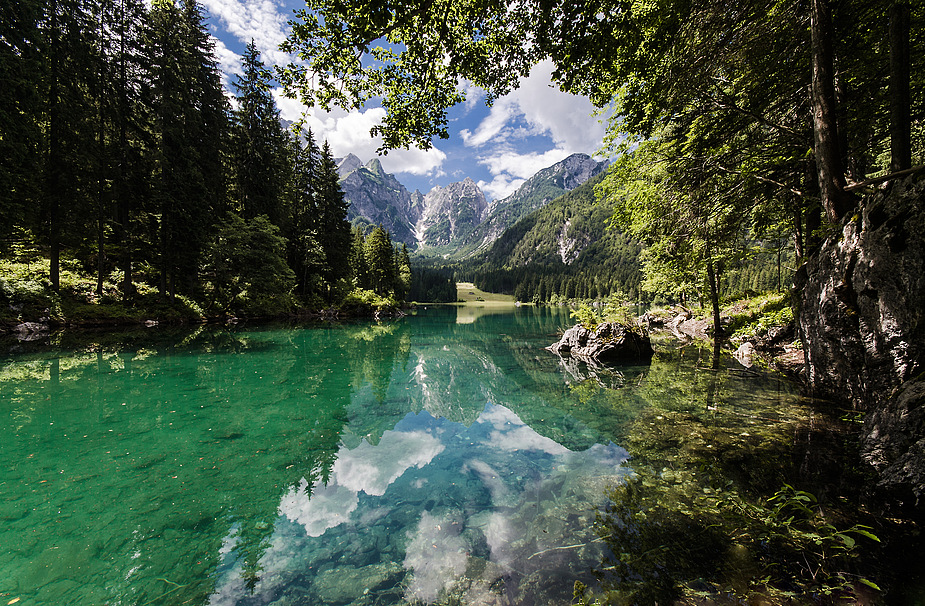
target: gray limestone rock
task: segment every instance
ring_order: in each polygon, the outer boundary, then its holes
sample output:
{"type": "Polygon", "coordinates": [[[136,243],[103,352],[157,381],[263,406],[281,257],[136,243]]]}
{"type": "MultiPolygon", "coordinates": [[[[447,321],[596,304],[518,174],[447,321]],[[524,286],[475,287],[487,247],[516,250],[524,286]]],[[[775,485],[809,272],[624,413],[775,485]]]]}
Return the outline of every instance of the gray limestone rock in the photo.
{"type": "Polygon", "coordinates": [[[858,215],[848,218],[840,233],[830,237],[794,279],[800,306],[799,321],[804,345],[808,382],[815,392],[842,400],[859,410],[869,411],[863,434],[863,457],[879,470],[882,484],[896,488],[904,485],[920,495],[925,489],[925,425],[922,421],[921,374],[925,365],[925,180],[910,179],[894,184],[889,192],[880,192],[862,201],[858,215]]]}
{"type": "Polygon", "coordinates": [[[830,237],[795,279],[801,296],[800,329],[804,337],[809,383],[817,391],[848,400],[861,409],[865,403],[879,400],[921,369],[925,352],[925,198],[925,181],[910,182],[895,184],[890,194],[879,193],[864,201],[860,213],[849,220],[839,236],[830,237]]]}
{"type": "Polygon", "coordinates": [[[372,592],[398,580],[398,576],[403,573],[403,568],[395,562],[385,562],[369,566],[360,567],[348,566],[341,566],[328,569],[320,573],[314,581],[313,589],[320,600],[326,604],[348,604],[366,593],[372,592]]]}
{"type": "Polygon", "coordinates": [[[925,378],[920,378],[906,383],[885,401],[884,405],[872,411],[865,420],[862,445],[863,459],[881,473],[881,485],[890,487],[907,485],[918,499],[925,493],[925,378]]]}
{"type": "Polygon", "coordinates": [[[561,356],[567,355],[581,359],[608,362],[647,360],[654,354],[648,334],[641,329],[631,330],[621,324],[613,323],[601,323],[592,331],[579,324],[565,331],[560,340],[547,348],[561,356]]]}

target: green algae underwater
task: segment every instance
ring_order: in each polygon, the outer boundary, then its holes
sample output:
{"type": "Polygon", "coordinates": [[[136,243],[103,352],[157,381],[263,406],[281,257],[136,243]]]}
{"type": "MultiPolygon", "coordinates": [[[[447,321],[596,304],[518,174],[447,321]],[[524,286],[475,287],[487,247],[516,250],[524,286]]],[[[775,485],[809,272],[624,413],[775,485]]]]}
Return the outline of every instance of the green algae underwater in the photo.
{"type": "MultiPolygon", "coordinates": [[[[651,364],[608,368],[560,359],[543,349],[570,323],[567,310],[525,307],[484,314],[436,306],[395,322],[150,330],[125,333],[63,333],[44,342],[7,345],[0,373],[0,604],[353,604],[500,604],[639,603],[732,603],[756,598],[814,604],[837,599],[861,577],[883,591],[868,590],[875,602],[901,572],[870,572],[863,566],[885,546],[871,538],[884,533],[842,495],[865,479],[838,457],[846,439],[786,381],[772,374],[742,370],[732,362],[710,371],[707,348],[661,341],[651,364]],[[814,538],[831,522],[823,560],[812,560],[814,538]],[[817,500],[795,515],[789,509],[806,494],[817,500]],[[796,476],[804,484],[773,501],[796,476]],[[806,566],[788,561],[795,553],[808,554],[806,566]],[[852,537],[850,550],[837,534],[852,537]]],[[[893,593],[912,605],[920,593],[893,593]]],[[[921,579],[904,576],[904,587],[921,587],[921,579]]]]}

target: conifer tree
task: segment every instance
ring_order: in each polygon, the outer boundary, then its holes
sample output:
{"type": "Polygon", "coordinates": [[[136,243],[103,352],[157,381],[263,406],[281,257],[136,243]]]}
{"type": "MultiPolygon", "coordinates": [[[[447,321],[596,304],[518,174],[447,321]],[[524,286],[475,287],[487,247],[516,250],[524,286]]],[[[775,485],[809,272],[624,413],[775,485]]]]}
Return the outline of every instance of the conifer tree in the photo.
{"type": "Polygon", "coordinates": [[[317,214],[319,239],[325,259],[324,279],[331,289],[339,280],[346,278],[350,275],[350,267],[347,252],[350,248],[351,240],[350,225],[347,219],[348,203],[340,186],[336,163],[327,140],[322,148],[317,174],[317,214]]]}
{"type": "Polygon", "coordinates": [[[353,226],[350,233],[351,238],[348,258],[349,266],[354,286],[358,288],[369,289],[369,269],[365,255],[365,236],[362,229],[357,226],[353,226]]]}
{"type": "Polygon", "coordinates": [[[288,139],[281,125],[279,111],[270,92],[271,75],[264,65],[253,40],[247,46],[242,61],[243,73],[234,84],[237,94],[238,107],[233,115],[233,165],[237,211],[247,219],[265,214],[274,225],[281,225],[283,200],[289,175],[288,139]]]}
{"type": "Polygon", "coordinates": [[[81,0],[52,0],[46,5],[40,30],[41,50],[44,59],[41,96],[44,102],[42,120],[44,124],[43,159],[41,190],[43,238],[49,249],[49,278],[53,289],[57,291],[60,285],[60,260],[62,241],[74,234],[82,234],[84,229],[73,229],[73,222],[87,215],[78,211],[85,204],[88,188],[88,177],[92,172],[87,161],[90,155],[92,104],[86,103],[83,97],[89,85],[93,53],[88,5],[81,0]]]}
{"type": "Polygon", "coordinates": [[[288,262],[296,277],[297,291],[303,298],[311,293],[315,276],[319,277],[325,262],[325,254],[319,242],[319,221],[317,188],[318,184],[319,152],[310,129],[305,136],[304,146],[296,136],[291,139],[293,161],[292,190],[288,196],[289,202],[287,216],[283,232],[287,240],[287,250],[288,262]]]}
{"type": "Polygon", "coordinates": [[[369,282],[369,288],[381,296],[387,296],[395,293],[396,277],[393,247],[389,233],[379,224],[366,238],[364,254],[368,268],[369,282]]]}
{"type": "Polygon", "coordinates": [[[157,0],[152,6],[148,38],[155,140],[154,152],[153,211],[158,221],[157,250],[161,292],[171,298],[178,291],[194,288],[199,261],[210,227],[217,219],[212,204],[224,189],[221,158],[223,149],[221,117],[224,113],[216,66],[210,41],[204,30],[198,6],[191,0],[183,11],[170,0],[157,0]]]}
{"type": "Polygon", "coordinates": [[[42,4],[37,0],[23,0],[16,2],[5,2],[0,5],[0,65],[0,136],[0,209],[0,243],[5,242],[15,226],[26,226],[30,216],[29,209],[37,199],[38,185],[36,167],[41,166],[41,151],[42,133],[40,129],[41,89],[43,66],[41,52],[40,22],[42,4]]]}

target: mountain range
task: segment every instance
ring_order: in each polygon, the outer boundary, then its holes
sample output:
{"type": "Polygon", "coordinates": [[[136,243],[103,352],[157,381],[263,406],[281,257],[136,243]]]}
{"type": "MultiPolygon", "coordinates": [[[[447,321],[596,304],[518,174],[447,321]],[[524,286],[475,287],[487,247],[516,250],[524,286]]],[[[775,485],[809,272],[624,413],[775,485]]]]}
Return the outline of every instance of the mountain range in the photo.
{"type": "Polygon", "coordinates": [[[506,198],[489,203],[477,184],[470,178],[442,187],[436,187],[425,195],[418,191],[410,192],[392,174],[386,173],[377,158],[364,163],[352,153],[339,161],[338,168],[342,188],[349,203],[348,218],[355,226],[381,225],[390,232],[393,241],[403,243],[419,255],[458,259],[467,258],[487,249],[519,220],[603,172],[608,163],[596,161],[586,154],[575,154],[537,173],[506,198]]]}

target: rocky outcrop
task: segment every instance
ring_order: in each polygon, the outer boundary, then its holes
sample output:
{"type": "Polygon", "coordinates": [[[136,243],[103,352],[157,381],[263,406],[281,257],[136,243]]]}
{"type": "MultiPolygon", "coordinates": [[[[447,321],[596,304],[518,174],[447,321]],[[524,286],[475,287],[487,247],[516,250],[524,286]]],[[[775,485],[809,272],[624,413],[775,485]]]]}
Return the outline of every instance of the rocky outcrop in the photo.
{"type": "Polygon", "coordinates": [[[500,237],[503,233],[520,219],[562,195],[578,187],[606,169],[608,162],[598,162],[586,154],[573,154],[563,160],[540,171],[521,185],[515,192],[505,198],[492,202],[486,211],[484,221],[461,242],[463,249],[471,252],[485,248],[500,237]]]}
{"type": "Polygon", "coordinates": [[[907,483],[918,495],[925,491],[925,457],[915,457],[913,448],[921,448],[922,425],[914,422],[921,414],[922,398],[912,396],[919,391],[904,385],[922,372],[925,361],[925,181],[911,178],[864,200],[857,215],[849,218],[839,234],[829,238],[794,279],[800,307],[800,329],[805,350],[807,379],[813,391],[846,401],[856,408],[869,411],[864,428],[864,457],[877,466],[884,484],[895,486],[907,483]]]}
{"type": "Polygon", "coordinates": [[[472,179],[467,177],[464,181],[450,184],[445,187],[436,187],[423,196],[421,215],[414,228],[418,239],[425,246],[445,246],[468,235],[483,220],[488,204],[483,193],[472,179]]]}
{"type": "Polygon", "coordinates": [[[865,434],[862,440],[863,459],[879,472],[883,486],[910,488],[917,499],[925,493],[925,377],[907,382],[887,398],[883,405],[871,411],[864,424],[865,434]]]}
{"type": "Polygon", "coordinates": [[[411,194],[391,173],[386,173],[378,159],[373,159],[364,166],[356,156],[351,154],[340,161],[338,168],[340,179],[340,184],[349,203],[348,220],[356,224],[382,225],[391,235],[393,241],[404,243],[413,249],[417,246],[417,239],[412,225],[420,218],[419,195],[411,194]]]}
{"type": "Polygon", "coordinates": [[[548,347],[547,349],[562,356],[568,355],[576,358],[598,362],[626,362],[650,359],[653,354],[651,342],[647,333],[638,329],[630,329],[618,323],[601,323],[592,331],[580,324],[566,330],[558,342],[548,347]]]}

